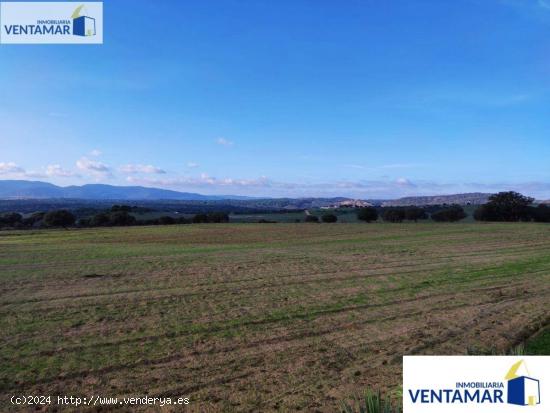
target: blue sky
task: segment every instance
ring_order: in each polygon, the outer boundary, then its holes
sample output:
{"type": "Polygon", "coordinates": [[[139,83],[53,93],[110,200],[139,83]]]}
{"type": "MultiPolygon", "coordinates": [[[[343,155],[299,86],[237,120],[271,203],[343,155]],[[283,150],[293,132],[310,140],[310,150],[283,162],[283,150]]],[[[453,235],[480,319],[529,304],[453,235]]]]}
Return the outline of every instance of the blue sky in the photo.
{"type": "Polygon", "coordinates": [[[104,2],[104,44],[96,46],[68,45],[0,45],[0,179],[35,179],[63,185],[101,182],[119,185],[144,185],[211,194],[236,194],[262,196],[318,196],[339,195],[366,198],[513,189],[542,198],[550,198],[550,0],[369,1],[273,0],[119,1],[104,2]]]}

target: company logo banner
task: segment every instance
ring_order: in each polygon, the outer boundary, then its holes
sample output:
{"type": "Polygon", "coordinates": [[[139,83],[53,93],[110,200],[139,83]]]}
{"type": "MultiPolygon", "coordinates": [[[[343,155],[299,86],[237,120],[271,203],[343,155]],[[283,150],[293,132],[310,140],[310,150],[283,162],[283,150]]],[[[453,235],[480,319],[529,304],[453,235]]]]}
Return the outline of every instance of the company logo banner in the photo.
{"type": "Polygon", "coordinates": [[[5,44],[103,44],[103,2],[0,2],[0,43],[5,44]]]}
{"type": "Polygon", "coordinates": [[[435,412],[464,413],[468,412],[499,413],[515,412],[534,413],[550,412],[550,356],[403,356],[403,401],[404,413],[420,413],[435,412]]]}

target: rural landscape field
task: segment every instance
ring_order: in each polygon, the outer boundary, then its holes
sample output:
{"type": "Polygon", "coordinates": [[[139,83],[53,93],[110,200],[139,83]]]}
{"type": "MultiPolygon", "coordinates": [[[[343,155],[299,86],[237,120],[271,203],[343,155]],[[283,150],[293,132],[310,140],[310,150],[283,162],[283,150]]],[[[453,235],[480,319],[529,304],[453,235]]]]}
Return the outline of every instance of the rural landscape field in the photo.
{"type": "Polygon", "coordinates": [[[188,411],[282,411],[333,412],[369,387],[400,397],[402,354],[505,354],[549,322],[550,266],[550,225],[533,223],[426,223],[392,224],[219,224],[0,232],[0,403],[7,408],[10,393],[36,394],[189,396],[188,411]]]}

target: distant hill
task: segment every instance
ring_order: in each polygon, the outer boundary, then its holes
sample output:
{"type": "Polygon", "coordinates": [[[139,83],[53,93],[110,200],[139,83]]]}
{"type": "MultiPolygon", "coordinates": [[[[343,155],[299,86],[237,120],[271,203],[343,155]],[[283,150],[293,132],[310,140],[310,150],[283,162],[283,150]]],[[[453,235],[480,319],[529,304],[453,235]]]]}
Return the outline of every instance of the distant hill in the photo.
{"type": "Polygon", "coordinates": [[[60,187],[49,183],[38,181],[12,180],[0,180],[0,199],[71,199],[94,200],[205,200],[240,199],[253,199],[248,197],[228,195],[226,196],[213,196],[154,188],[143,187],[139,186],[118,186],[99,184],[90,184],[79,186],[60,187]]]}
{"type": "Polygon", "coordinates": [[[101,184],[92,184],[62,187],[47,182],[19,180],[0,180],[0,200],[48,200],[118,201],[232,201],[225,204],[248,208],[263,209],[279,209],[294,210],[323,207],[360,202],[384,206],[423,206],[449,204],[472,205],[479,205],[485,203],[491,194],[485,193],[470,193],[450,195],[407,197],[394,200],[355,200],[343,197],[323,198],[258,198],[230,195],[207,195],[138,186],[117,186],[101,184]]]}
{"type": "Polygon", "coordinates": [[[428,196],[406,197],[395,200],[390,200],[382,202],[382,206],[419,206],[440,205],[447,204],[470,205],[480,205],[486,203],[492,194],[488,193],[467,193],[463,194],[446,195],[428,196]]]}

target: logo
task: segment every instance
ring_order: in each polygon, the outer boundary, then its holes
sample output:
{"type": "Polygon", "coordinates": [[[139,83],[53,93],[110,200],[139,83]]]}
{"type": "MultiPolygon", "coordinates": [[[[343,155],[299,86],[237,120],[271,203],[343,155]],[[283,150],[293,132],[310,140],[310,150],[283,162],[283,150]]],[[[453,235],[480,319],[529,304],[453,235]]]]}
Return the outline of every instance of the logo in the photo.
{"type": "Polygon", "coordinates": [[[71,17],[73,22],[73,35],[82,36],[95,36],[96,30],[95,19],[84,15],[80,15],[81,11],[86,6],[80,5],[73,13],[71,17]]]}
{"type": "Polygon", "coordinates": [[[513,356],[404,356],[403,361],[403,401],[404,413],[442,413],[477,412],[490,413],[523,412],[527,413],[550,412],[550,356],[525,356],[520,358],[513,356]]]}
{"type": "Polygon", "coordinates": [[[532,406],[540,403],[540,385],[539,380],[529,377],[529,373],[526,364],[524,360],[520,360],[513,365],[508,372],[505,378],[508,382],[507,388],[508,392],[507,403],[524,406],[532,406]],[[518,375],[522,369],[525,370],[526,375],[518,375]]]}
{"type": "Polygon", "coordinates": [[[7,44],[98,44],[103,43],[103,2],[95,2],[77,3],[73,2],[0,2],[0,43],[7,44]]]}

